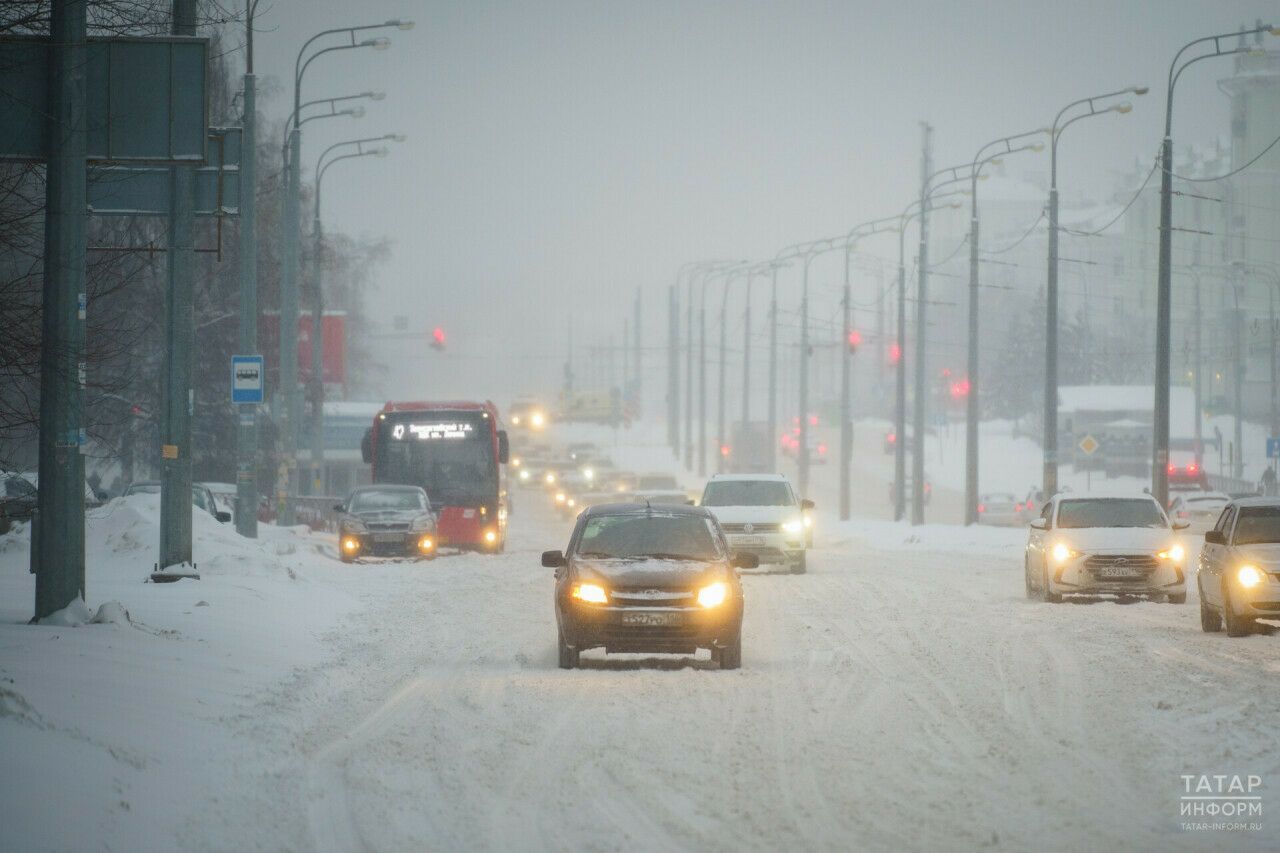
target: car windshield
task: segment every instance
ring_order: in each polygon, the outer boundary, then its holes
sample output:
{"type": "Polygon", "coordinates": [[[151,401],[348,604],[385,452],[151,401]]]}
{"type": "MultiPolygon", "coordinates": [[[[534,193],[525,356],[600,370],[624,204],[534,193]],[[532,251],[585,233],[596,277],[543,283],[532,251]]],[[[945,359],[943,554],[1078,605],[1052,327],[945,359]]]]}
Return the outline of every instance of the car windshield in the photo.
{"type": "Polygon", "coordinates": [[[368,490],[354,493],[349,503],[349,511],[355,513],[391,510],[395,511],[412,510],[426,510],[427,506],[422,493],[415,490],[368,490]]]}
{"type": "Polygon", "coordinates": [[[984,502],[996,504],[1003,503],[1015,503],[1016,499],[1014,495],[1010,493],[994,493],[983,496],[984,502]]]}
{"type": "Polygon", "coordinates": [[[677,489],[677,483],[675,477],[668,475],[645,475],[638,478],[637,487],[644,490],[673,490],[677,489]]]}
{"type": "Polygon", "coordinates": [[[672,515],[633,512],[625,514],[595,516],[586,520],[576,551],[576,556],[609,559],[628,559],[661,558],[680,560],[711,561],[720,559],[722,555],[709,518],[691,514],[672,515]]]}
{"type": "Polygon", "coordinates": [[[1187,500],[1188,504],[1216,505],[1220,506],[1226,503],[1228,499],[1222,496],[1207,496],[1205,497],[1194,497],[1187,500]]]}
{"type": "Polygon", "coordinates": [[[1086,499],[1064,500],[1059,505],[1057,523],[1058,528],[1131,527],[1140,528],[1159,528],[1168,526],[1159,507],[1152,499],[1086,499]]]}
{"type": "Polygon", "coordinates": [[[1268,506],[1264,507],[1241,507],[1235,533],[1235,544],[1242,545],[1268,543],[1280,543],[1280,506],[1268,506]]]}
{"type": "Polygon", "coordinates": [[[159,494],[161,490],[160,484],[157,482],[132,483],[127,490],[127,494],[159,494]]]}
{"type": "Polygon", "coordinates": [[[790,490],[785,482],[777,480],[724,480],[708,483],[702,501],[702,506],[788,506],[795,503],[790,490]]]}

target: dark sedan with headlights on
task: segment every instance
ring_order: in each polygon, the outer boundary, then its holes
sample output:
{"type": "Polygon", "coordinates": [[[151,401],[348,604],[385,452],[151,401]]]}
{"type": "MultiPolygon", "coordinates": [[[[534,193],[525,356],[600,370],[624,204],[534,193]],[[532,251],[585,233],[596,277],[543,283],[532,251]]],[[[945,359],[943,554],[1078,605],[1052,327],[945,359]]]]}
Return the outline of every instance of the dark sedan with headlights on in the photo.
{"type": "Polygon", "coordinates": [[[436,521],[426,492],[421,487],[402,485],[373,485],[354,489],[343,504],[337,505],[340,560],[349,563],[362,556],[392,556],[434,559],[437,546],[436,521]]]}
{"type": "Polygon", "coordinates": [[[754,568],[759,564],[754,554],[733,554],[715,517],[705,508],[669,505],[607,504],[588,507],[578,518],[566,552],[544,551],[542,565],[556,570],[554,604],[558,627],[559,667],[577,668],[581,651],[602,647],[606,653],[650,653],[692,654],[705,647],[721,669],[736,669],[741,665],[742,588],[737,568],[754,568]]]}

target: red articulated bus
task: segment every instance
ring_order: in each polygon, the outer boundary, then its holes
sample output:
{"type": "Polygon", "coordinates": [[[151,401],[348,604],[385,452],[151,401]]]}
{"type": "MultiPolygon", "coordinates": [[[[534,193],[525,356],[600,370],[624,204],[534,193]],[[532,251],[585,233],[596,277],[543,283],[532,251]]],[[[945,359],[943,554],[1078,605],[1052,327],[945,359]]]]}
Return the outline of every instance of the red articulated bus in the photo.
{"type": "Polygon", "coordinates": [[[509,507],[506,474],[509,452],[508,439],[495,406],[490,402],[388,402],[375,418],[362,443],[363,460],[372,466],[372,482],[421,486],[428,494],[434,512],[438,513],[437,532],[440,546],[500,553],[504,549],[509,507]]]}

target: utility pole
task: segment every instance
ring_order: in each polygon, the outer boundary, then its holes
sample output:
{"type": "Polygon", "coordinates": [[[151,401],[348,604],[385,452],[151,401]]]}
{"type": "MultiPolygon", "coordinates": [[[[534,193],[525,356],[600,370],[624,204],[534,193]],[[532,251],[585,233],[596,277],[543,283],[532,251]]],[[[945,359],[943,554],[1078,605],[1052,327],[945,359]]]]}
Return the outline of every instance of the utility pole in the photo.
{"type": "Polygon", "coordinates": [[[1199,272],[1193,266],[1194,286],[1194,374],[1195,436],[1195,460],[1198,470],[1203,471],[1203,445],[1202,356],[1201,284],[1199,272]]]}
{"type": "Polygon", "coordinates": [[[642,357],[643,349],[641,297],[641,289],[637,287],[634,305],[633,340],[634,355],[632,401],[634,416],[638,418],[641,413],[642,393],[643,383],[642,374],[643,362],[642,357]]]}
{"type": "Polygon", "coordinates": [[[698,477],[705,477],[707,472],[706,452],[707,448],[706,423],[706,331],[705,324],[707,279],[704,278],[700,296],[698,320],[699,350],[698,427],[697,443],[698,477]]]}
{"type": "Polygon", "coordinates": [[[747,434],[748,425],[750,414],[750,384],[751,299],[753,283],[757,268],[753,267],[748,270],[746,284],[746,291],[744,307],[743,352],[743,366],[742,375],[743,379],[741,427],[743,436],[747,434]]]}
{"type": "Polygon", "coordinates": [[[323,289],[323,232],[319,212],[319,179],[314,190],[317,200],[313,222],[313,294],[310,342],[311,366],[310,388],[312,401],[311,436],[311,465],[312,471],[310,495],[324,495],[324,418],[323,409],[324,395],[323,358],[324,328],[323,319],[324,308],[323,289]]]}
{"type": "MultiPolygon", "coordinates": [[[[165,302],[165,356],[162,376],[161,433],[161,507],[158,573],[166,578],[196,576],[192,555],[192,511],[191,497],[192,469],[191,422],[194,404],[194,391],[192,382],[194,323],[193,296],[194,274],[194,168],[186,165],[171,166],[170,235],[167,255],[169,284],[165,302]]],[[[173,0],[173,35],[195,36],[196,0],[173,0]]]]}
{"type": "Polygon", "coordinates": [[[718,402],[717,421],[717,442],[716,447],[717,457],[716,472],[725,473],[725,458],[724,449],[727,444],[726,423],[726,397],[727,351],[726,343],[727,307],[730,285],[730,279],[726,277],[723,288],[720,318],[718,402]]]}
{"type": "Polygon", "coordinates": [[[35,619],[41,619],[65,607],[85,593],[84,499],[84,353],[86,297],[87,154],[86,109],[87,0],[52,0],[50,11],[48,154],[45,196],[46,200],[40,396],[38,515],[32,533],[32,548],[36,551],[35,619]]]}
{"type": "Polygon", "coordinates": [[[775,262],[771,270],[771,285],[768,380],[768,407],[767,416],[769,439],[769,471],[777,471],[777,446],[779,441],[777,416],[777,370],[778,350],[777,346],[778,318],[777,287],[778,266],[775,262]]]}
{"type": "Polygon", "coordinates": [[[913,412],[912,503],[912,525],[924,524],[924,457],[926,418],[925,408],[928,394],[925,387],[926,377],[926,360],[925,337],[927,314],[928,231],[927,233],[929,179],[931,172],[931,150],[932,128],[927,122],[921,122],[923,139],[919,224],[918,280],[915,343],[915,395],[913,412]]]}
{"type": "Polygon", "coordinates": [[[904,211],[899,229],[899,255],[897,291],[897,361],[895,365],[894,464],[895,475],[894,520],[901,521],[906,517],[905,472],[906,448],[906,315],[907,309],[905,267],[905,233],[909,215],[904,211]]]}
{"type": "Polygon", "coordinates": [[[684,432],[685,442],[684,467],[688,472],[693,470],[692,398],[693,374],[693,290],[696,273],[689,278],[687,289],[686,322],[686,348],[685,417],[685,428],[684,432]]]}
{"type": "MultiPolygon", "coordinates": [[[[256,78],[254,72],[254,16],[258,0],[246,0],[246,71],[243,78],[242,103],[242,145],[240,169],[240,236],[239,351],[244,354],[258,353],[257,332],[258,305],[257,292],[256,187],[256,78]]],[[[257,481],[258,453],[257,404],[239,404],[237,446],[237,489],[235,523],[238,534],[255,539],[258,534],[258,492],[257,481]]]]}
{"type": "Polygon", "coordinates": [[[839,497],[839,516],[842,521],[850,519],[851,507],[851,470],[852,448],[851,399],[851,352],[852,342],[850,269],[852,250],[852,242],[845,247],[842,304],[841,388],[840,425],[841,431],[839,497]]]}
{"type": "Polygon", "coordinates": [[[679,366],[678,362],[679,350],[678,344],[679,336],[678,322],[679,312],[677,286],[673,285],[668,288],[668,319],[669,325],[667,395],[668,442],[677,459],[679,458],[679,366]]]}

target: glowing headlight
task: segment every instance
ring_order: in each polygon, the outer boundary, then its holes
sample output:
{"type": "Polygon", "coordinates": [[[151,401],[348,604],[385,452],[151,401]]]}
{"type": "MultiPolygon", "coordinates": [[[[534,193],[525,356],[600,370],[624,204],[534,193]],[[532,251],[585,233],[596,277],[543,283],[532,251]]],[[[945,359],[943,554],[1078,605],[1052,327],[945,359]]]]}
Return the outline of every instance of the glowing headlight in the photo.
{"type": "Polygon", "coordinates": [[[800,533],[804,527],[804,523],[800,518],[785,522],[782,526],[784,531],[793,534],[800,533]]]}
{"type": "Polygon", "coordinates": [[[1181,544],[1175,544],[1164,551],[1159,552],[1158,555],[1161,559],[1168,559],[1177,562],[1181,562],[1185,556],[1185,550],[1181,544]]]}
{"type": "Polygon", "coordinates": [[[813,525],[813,521],[811,516],[806,515],[803,519],[803,524],[805,528],[811,528],[813,525]]]}
{"type": "Polygon", "coordinates": [[[1051,553],[1054,560],[1059,563],[1066,562],[1077,553],[1064,543],[1060,542],[1053,546],[1051,553]]]}
{"type": "Polygon", "coordinates": [[[566,505],[571,508],[576,506],[576,500],[572,498],[568,498],[566,501],[566,505]]]}
{"type": "Polygon", "coordinates": [[[725,583],[721,582],[715,582],[699,590],[697,597],[698,604],[705,608],[713,608],[722,604],[725,600],[727,596],[727,587],[725,583]]]}
{"type": "Polygon", "coordinates": [[[1250,565],[1243,565],[1236,571],[1236,578],[1239,584],[1245,588],[1251,588],[1256,586],[1264,581],[1265,575],[1257,567],[1250,565]]]}
{"type": "Polygon", "coordinates": [[[531,422],[534,427],[541,428],[545,422],[545,416],[540,412],[534,412],[531,417],[531,422]]]}
{"type": "Polygon", "coordinates": [[[554,473],[548,472],[545,476],[544,480],[546,484],[551,485],[556,482],[556,477],[554,473]]]}
{"type": "Polygon", "coordinates": [[[522,481],[528,481],[530,478],[530,472],[526,469],[521,469],[519,473],[519,479],[522,481]]]}
{"type": "Polygon", "coordinates": [[[485,531],[484,536],[486,543],[490,544],[494,544],[497,539],[497,534],[495,530],[491,529],[485,531]]]}
{"type": "Polygon", "coordinates": [[[511,460],[511,465],[515,467],[520,467],[522,463],[519,457],[513,457],[511,460]]]}
{"type": "Polygon", "coordinates": [[[557,504],[562,504],[566,502],[567,497],[564,492],[557,492],[554,499],[557,504]]]}
{"type": "Polygon", "coordinates": [[[584,468],[582,472],[584,478],[588,481],[593,481],[595,474],[594,470],[590,468],[584,468]]]}
{"type": "Polygon", "coordinates": [[[430,552],[434,547],[434,540],[430,537],[423,537],[419,542],[419,547],[422,552],[430,552]]]}
{"type": "Polygon", "coordinates": [[[351,554],[359,550],[359,542],[356,538],[349,536],[342,538],[342,548],[346,553],[351,554]]]}
{"type": "Polygon", "coordinates": [[[608,597],[606,592],[603,587],[595,584],[585,583],[574,585],[571,592],[571,597],[578,600],[588,603],[599,604],[604,604],[608,602],[608,597]]]}
{"type": "Polygon", "coordinates": [[[512,415],[512,423],[517,426],[520,424],[521,420],[519,415],[512,415]]]}

